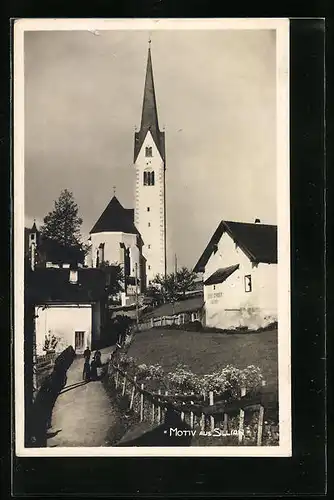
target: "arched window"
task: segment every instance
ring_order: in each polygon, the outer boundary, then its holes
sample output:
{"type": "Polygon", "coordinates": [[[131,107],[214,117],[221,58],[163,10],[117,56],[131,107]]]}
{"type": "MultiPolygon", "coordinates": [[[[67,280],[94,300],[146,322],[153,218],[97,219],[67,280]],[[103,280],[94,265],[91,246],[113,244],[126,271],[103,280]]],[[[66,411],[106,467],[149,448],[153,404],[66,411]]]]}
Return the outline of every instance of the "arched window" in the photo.
{"type": "Polygon", "coordinates": [[[143,184],[146,186],[154,186],[155,184],[155,176],[154,171],[150,172],[148,171],[144,171],[143,176],[143,184]]]}
{"type": "Polygon", "coordinates": [[[148,157],[152,157],[152,147],[146,147],[145,152],[145,156],[148,157]]]}

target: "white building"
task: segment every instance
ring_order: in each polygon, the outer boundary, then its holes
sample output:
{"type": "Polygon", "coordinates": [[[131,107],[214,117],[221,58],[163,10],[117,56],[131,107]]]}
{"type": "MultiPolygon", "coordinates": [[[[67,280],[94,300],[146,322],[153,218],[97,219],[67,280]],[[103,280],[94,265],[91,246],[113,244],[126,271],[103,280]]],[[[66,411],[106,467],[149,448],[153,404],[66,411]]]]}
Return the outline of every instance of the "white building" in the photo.
{"type": "Polygon", "coordinates": [[[45,354],[43,349],[46,338],[57,337],[58,343],[55,351],[60,352],[71,345],[79,355],[86,347],[97,348],[101,339],[101,335],[106,317],[106,307],[107,299],[106,286],[108,282],[108,274],[100,269],[79,269],[75,270],[59,268],[41,268],[31,271],[27,279],[28,300],[35,306],[35,328],[37,355],[45,354]]]}
{"type": "Polygon", "coordinates": [[[136,171],[135,214],[135,224],[141,235],[144,243],[143,252],[146,262],[147,285],[158,274],[164,275],[166,271],[166,214],[165,199],[166,195],[165,178],[165,133],[159,129],[157,108],[154,85],[151,52],[149,47],[140,130],[135,132],[134,163],[136,171]]]}
{"type": "Polygon", "coordinates": [[[135,285],[135,279],[137,275],[138,282],[143,284],[146,280],[146,265],[142,253],[142,238],[134,224],[133,220],[134,216],[134,210],[124,208],[115,196],[114,196],[90,232],[90,249],[86,258],[86,266],[97,268],[102,262],[107,262],[111,265],[120,265],[124,272],[125,280],[125,291],[131,295],[131,286],[135,285]]]}
{"type": "Polygon", "coordinates": [[[243,328],[256,329],[277,321],[277,226],[261,224],[258,220],[255,224],[238,222],[222,221],[216,230],[195,267],[194,272],[203,273],[204,286],[205,320],[207,326],[225,329],[243,328]]]}

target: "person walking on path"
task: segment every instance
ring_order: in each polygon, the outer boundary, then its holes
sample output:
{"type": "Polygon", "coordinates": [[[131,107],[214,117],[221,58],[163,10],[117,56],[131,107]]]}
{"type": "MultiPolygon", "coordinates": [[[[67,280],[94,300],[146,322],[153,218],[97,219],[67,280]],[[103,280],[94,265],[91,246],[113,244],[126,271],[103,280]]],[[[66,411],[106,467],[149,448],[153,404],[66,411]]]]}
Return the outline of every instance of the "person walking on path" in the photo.
{"type": "Polygon", "coordinates": [[[83,371],[83,380],[87,382],[90,380],[90,371],[91,373],[90,367],[90,363],[89,358],[86,358],[85,361],[83,371]]]}
{"type": "Polygon", "coordinates": [[[91,352],[88,346],[87,346],[84,352],[84,356],[85,362],[88,358],[88,362],[90,360],[91,352]]]}

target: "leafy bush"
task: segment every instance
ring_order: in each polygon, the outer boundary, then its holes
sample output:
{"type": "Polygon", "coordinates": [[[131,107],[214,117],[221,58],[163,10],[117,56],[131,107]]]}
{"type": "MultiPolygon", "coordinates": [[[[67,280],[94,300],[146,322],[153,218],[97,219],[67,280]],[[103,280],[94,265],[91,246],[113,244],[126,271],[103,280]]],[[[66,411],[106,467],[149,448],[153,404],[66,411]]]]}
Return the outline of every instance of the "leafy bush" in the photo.
{"type": "Polygon", "coordinates": [[[173,372],[168,373],[167,379],[171,386],[171,388],[177,389],[185,391],[189,391],[200,392],[201,390],[201,385],[199,377],[195,374],[185,365],[179,364],[173,372]]]}
{"type": "Polygon", "coordinates": [[[200,376],[192,372],[187,365],[182,364],[178,364],[175,370],[165,373],[161,365],[157,364],[151,365],[143,364],[137,365],[134,359],[123,353],[118,356],[118,363],[121,369],[137,376],[137,380],[158,381],[162,382],[165,387],[174,392],[193,392],[199,394],[203,392],[213,391],[216,394],[228,393],[232,397],[239,397],[241,392],[241,388],[246,387],[247,392],[255,391],[262,386],[263,377],[260,368],[253,365],[248,366],[244,369],[240,369],[231,365],[227,365],[219,371],[200,376]]]}
{"type": "Polygon", "coordinates": [[[142,379],[151,380],[160,380],[164,377],[164,372],[160,364],[150,365],[142,364],[138,366],[137,367],[136,374],[138,378],[142,379]]]}

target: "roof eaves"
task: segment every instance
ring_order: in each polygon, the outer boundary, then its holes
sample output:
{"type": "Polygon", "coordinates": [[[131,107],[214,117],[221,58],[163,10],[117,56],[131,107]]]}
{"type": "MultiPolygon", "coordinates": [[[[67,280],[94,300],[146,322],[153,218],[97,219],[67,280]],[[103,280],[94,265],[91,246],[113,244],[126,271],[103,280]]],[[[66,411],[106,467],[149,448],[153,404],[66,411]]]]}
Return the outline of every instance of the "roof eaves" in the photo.
{"type": "Polygon", "coordinates": [[[251,262],[256,263],[257,261],[256,257],[252,253],[245,245],[236,239],[233,233],[233,231],[230,227],[226,221],[222,221],[223,224],[227,233],[232,238],[234,242],[244,253],[250,260],[251,262]]]}

